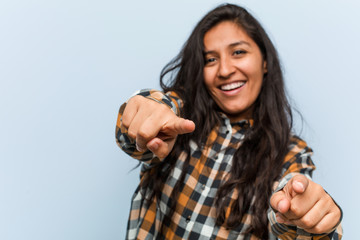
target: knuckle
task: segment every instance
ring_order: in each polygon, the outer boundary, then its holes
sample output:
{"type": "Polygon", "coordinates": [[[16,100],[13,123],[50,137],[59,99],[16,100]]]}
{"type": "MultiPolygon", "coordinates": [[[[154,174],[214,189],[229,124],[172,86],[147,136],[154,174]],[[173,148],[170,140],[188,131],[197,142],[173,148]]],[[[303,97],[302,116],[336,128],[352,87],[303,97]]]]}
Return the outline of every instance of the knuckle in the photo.
{"type": "Polygon", "coordinates": [[[309,216],[304,216],[301,221],[303,224],[304,228],[312,229],[316,228],[315,224],[316,224],[313,218],[307,217],[309,216]]]}
{"type": "Polygon", "coordinates": [[[325,203],[325,206],[329,208],[330,207],[334,204],[332,203],[334,203],[332,198],[327,194],[325,194],[322,198],[321,200],[325,203]]]}
{"type": "Polygon", "coordinates": [[[131,97],[128,102],[128,104],[137,104],[141,103],[143,99],[145,99],[144,97],[139,95],[134,95],[136,96],[131,97]]]}
{"type": "Polygon", "coordinates": [[[168,156],[169,152],[168,148],[164,146],[162,148],[161,146],[159,150],[158,148],[158,151],[154,154],[157,156],[162,159],[168,156]]]}
{"type": "Polygon", "coordinates": [[[293,214],[297,216],[301,215],[301,209],[299,205],[297,204],[291,204],[290,209],[293,214]]]}
{"type": "Polygon", "coordinates": [[[124,128],[129,128],[130,124],[130,120],[127,116],[123,115],[121,119],[121,122],[122,126],[126,127],[124,128]]]}
{"type": "Polygon", "coordinates": [[[278,195],[279,195],[278,191],[277,193],[275,193],[271,196],[270,201],[271,206],[275,209],[277,209],[277,206],[279,202],[280,201],[278,195]]]}
{"type": "Polygon", "coordinates": [[[321,227],[317,225],[318,226],[313,226],[311,230],[312,233],[316,234],[320,234],[325,232],[321,227]]]}
{"type": "Polygon", "coordinates": [[[161,159],[165,158],[167,156],[166,152],[162,151],[159,151],[159,153],[158,151],[156,155],[161,159]]]}
{"type": "Polygon", "coordinates": [[[151,136],[148,130],[146,129],[142,128],[140,129],[139,129],[136,136],[141,138],[147,140],[151,138],[151,136]]]}
{"type": "Polygon", "coordinates": [[[130,138],[135,139],[136,139],[136,135],[137,136],[136,132],[134,132],[134,130],[130,128],[129,130],[128,128],[128,133],[127,133],[130,138]]]}
{"type": "Polygon", "coordinates": [[[161,153],[162,154],[155,154],[159,157],[158,158],[162,159],[166,157],[166,155],[161,153]]]}
{"type": "Polygon", "coordinates": [[[314,188],[316,192],[322,193],[326,193],[325,192],[321,185],[314,183],[313,184],[313,188],[314,188]]]}
{"type": "Polygon", "coordinates": [[[295,173],[297,174],[294,174],[293,180],[302,181],[303,181],[307,179],[303,174],[295,173]]]}

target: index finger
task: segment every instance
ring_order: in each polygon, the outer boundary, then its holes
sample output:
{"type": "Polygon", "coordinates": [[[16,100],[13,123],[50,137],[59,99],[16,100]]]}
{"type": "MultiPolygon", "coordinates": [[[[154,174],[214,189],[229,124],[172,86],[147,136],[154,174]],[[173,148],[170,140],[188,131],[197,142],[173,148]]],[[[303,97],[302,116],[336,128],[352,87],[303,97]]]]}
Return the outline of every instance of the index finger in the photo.
{"type": "Polygon", "coordinates": [[[195,130],[195,124],[193,121],[186,119],[178,117],[177,117],[173,120],[175,121],[170,121],[164,124],[163,128],[162,126],[162,131],[165,133],[170,133],[170,132],[176,135],[180,134],[184,134],[192,132],[195,130]]]}
{"type": "Polygon", "coordinates": [[[289,199],[289,198],[283,190],[280,190],[272,195],[270,199],[270,203],[273,209],[281,213],[286,213],[290,208],[290,203],[291,199],[289,199]]]}
{"type": "Polygon", "coordinates": [[[293,197],[298,194],[301,194],[305,192],[309,185],[309,180],[306,176],[299,174],[297,175],[295,175],[290,181],[291,185],[289,185],[291,188],[290,192],[292,193],[293,197]]]}

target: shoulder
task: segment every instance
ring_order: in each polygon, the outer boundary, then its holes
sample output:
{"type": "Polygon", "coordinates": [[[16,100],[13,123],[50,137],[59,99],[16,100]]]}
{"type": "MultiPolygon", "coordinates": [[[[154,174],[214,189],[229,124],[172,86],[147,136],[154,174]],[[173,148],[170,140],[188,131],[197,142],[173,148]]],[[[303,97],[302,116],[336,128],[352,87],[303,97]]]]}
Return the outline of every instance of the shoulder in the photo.
{"type": "Polygon", "coordinates": [[[293,155],[307,153],[312,154],[313,152],[313,150],[309,147],[305,141],[298,136],[296,135],[292,135],[290,138],[289,146],[288,150],[289,149],[288,155],[293,155]]]}
{"type": "Polygon", "coordinates": [[[292,135],[290,139],[289,148],[288,152],[285,157],[283,165],[283,174],[287,175],[285,174],[292,172],[296,172],[305,173],[310,176],[312,175],[312,171],[316,168],[311,158],[313,154],[313,153],[312,149],[308,146],[306,142],[299,137],[295,135],[292,135]]]}

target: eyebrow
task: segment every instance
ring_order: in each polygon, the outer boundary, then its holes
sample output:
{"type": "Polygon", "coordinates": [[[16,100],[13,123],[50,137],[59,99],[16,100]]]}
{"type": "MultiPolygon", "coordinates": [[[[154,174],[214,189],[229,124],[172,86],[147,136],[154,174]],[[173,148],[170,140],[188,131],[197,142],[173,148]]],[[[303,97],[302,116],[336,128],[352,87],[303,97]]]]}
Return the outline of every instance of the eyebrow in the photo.
{"type": "Polygon", "coordinates": [[[239,42],[232,43],[228,46],[233,47],[239,45],[246,45],[250,46],[250,44],[248,42],[244,41],[237,41],[239,42]]]}
{"type": "MultiPolygon", "coordinates": [[[[245,41],[237,41],[239,42],[235,42],[228,45],[230,48],[235,47],[239,45],[246,45],[250,47],[252,46],[247,42],[245,41]]],[[[216,52],[214,51],[206,51],[205,50],[204,55],[210,54],[216,52]]]]}

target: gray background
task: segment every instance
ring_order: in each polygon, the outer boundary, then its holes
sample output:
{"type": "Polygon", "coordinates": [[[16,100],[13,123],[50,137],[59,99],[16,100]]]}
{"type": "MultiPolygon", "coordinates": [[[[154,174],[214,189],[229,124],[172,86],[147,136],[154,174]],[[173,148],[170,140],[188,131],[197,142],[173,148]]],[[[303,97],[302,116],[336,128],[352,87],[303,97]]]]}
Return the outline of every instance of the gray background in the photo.
{"type": "MultiPolygon", "coordinates": [[[[114,133],[118,107],[136,90],[142,88],[157,88],[160,69],[177,53],[199,19],[208,11],[222,2],[213,0],[152,1],[76,0],[1,0],[0,8],[0,240],[35,240],[124,239],[131,196],[138,183],[138,169],[130,171],[137,163],[121,152],[115,143],[114,133]]],[[[359,76],[360,36],[358,24],[360,20],[358,1],[340,0],[295,1],[281,0],[231,1],[245,6],[262,22],[278,49],[284,68],[287,86],[294,103],[304,116],[304,125],[296,118],[296,129],[301,130],[301,135],[315,151],[314,160],[318,168],[314,180],[323,185],[343,208],[345,239],[357,239],[359,184],[357,176],[359,167],[358,151],[359,141],[359,76]]]]}

